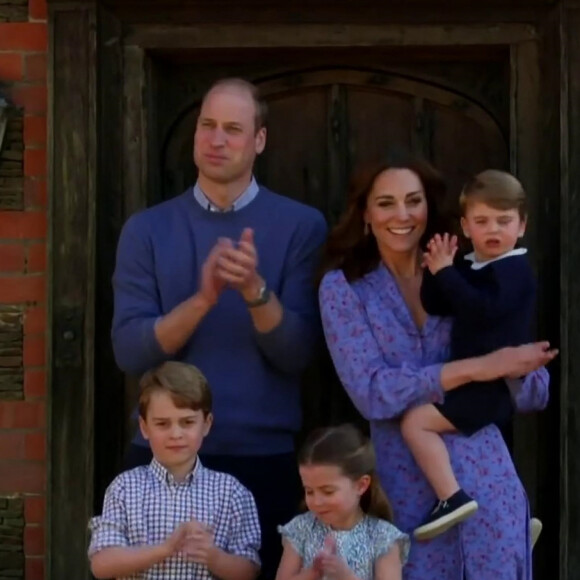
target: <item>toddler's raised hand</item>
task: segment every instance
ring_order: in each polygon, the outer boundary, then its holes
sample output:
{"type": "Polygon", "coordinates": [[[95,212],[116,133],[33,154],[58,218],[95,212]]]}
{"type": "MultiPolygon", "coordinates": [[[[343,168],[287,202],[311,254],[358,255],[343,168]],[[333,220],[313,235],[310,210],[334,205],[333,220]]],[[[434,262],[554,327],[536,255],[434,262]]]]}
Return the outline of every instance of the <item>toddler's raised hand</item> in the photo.
{"type": "Polygon", "coordinates": [[[442,236],[437,234],[428,242],[426,251],[423,257],[423,265],[429,268],[430,272],[434,275],[440,270],[453,264],[453,260],[457,251],[457,237],[446,233],[442,236]]]}

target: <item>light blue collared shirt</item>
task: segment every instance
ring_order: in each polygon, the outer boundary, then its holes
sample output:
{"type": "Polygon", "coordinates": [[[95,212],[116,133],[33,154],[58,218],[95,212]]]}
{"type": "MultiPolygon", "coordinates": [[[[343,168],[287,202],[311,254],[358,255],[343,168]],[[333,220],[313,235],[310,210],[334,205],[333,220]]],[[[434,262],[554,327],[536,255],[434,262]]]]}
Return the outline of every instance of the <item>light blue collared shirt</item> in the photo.
{"type": "Polygon", "coordinates": [[[223,209],[215,205],[205,194],[197,181],[193,189],[193,194],[197,202],[205,209],[212,212],[218,212],[222,213],[239,210],[246,206],[254,200],[259,191],[259,187],[254,177],[252,177],[250,184],[235,200],[230,207],[223,209]]]}

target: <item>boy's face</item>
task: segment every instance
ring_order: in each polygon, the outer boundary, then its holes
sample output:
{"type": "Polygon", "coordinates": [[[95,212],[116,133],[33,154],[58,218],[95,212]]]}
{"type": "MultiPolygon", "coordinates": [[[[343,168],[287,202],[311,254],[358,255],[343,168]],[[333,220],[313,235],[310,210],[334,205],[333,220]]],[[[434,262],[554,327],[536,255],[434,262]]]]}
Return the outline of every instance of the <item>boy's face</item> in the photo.
{"type": "Polygon", "coordinates": [[[154,457],[173,474],[185,475],[193,466],[203,440],[210,430],[212,419],[211,413],[205,418],[203,411],[176,407],[170,395],[165,392],[154,392],[151,396],[145,421],[139,416],[139,422],[142,434],[149,441],[154,457]]]}
{"type": "Polygon", "coordinates": [[[525,231],[526,221],[521,219],[517,209],[501,210],[493,208],[481,202],[474,202],[467,205],[465,212],[465,216],[461,218],[461,225],[465,236],[472,241],[476,258],[479,262],[496,258],[514,249],[518,239],[522,237],[525,231]]]}

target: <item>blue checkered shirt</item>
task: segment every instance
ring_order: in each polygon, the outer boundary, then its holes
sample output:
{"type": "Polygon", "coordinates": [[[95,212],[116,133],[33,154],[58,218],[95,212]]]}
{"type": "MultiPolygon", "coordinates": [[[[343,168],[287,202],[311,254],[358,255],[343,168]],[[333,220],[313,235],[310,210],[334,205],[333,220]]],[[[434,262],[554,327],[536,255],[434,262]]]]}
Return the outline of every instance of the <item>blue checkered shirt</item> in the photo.
{"type": "MultiPolygon", "coordinates": [[[[102,515],[92,518],[89,524],[92,536],[88,552],[90,557],[99,551],[109,547],[133,547],[163,543],[180,523],[195,520],[211,525],[214,529],[216,546],[229,553],[242,557],[259,564],[260,529],[257,511],[252,494],[236,479],[230,475],[205,468],[198,459],[194,469],[183,482],[176,482],[168,471],[154,459],[149,465],[139,467],[121,474],[114,480],[106,491],[102,515]]],[[[180,555],[175,555],[140,573],[130,576],[127,580],[207,580],[214,578],[207,567],[190,561],[180,555]]]]}

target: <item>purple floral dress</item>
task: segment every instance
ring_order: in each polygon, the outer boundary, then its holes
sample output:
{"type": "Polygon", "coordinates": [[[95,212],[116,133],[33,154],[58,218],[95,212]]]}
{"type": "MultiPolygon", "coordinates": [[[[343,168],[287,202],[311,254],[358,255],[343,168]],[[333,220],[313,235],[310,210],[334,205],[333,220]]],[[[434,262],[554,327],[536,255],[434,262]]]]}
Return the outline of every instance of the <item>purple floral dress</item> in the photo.
{"type": "MultiPolygon", "coordinates": [[[[353,402],[364,417],[370,421],[372,439],[377,454],[379,476],[393,506],[396,526],[404,532],[411,532],[431,508],[436,498],[401,437],[398,419],[404,411],[419,404],[442,401],[444,395],[440,382],[441,363],[447,360],[451,325],[449,319],[428,317],[422,329],[417,328],[393,278],[387,268],[382,265],[361,279],[349,284],[341,271],[330,271],[323,279],[319,294],[323,326],[328,346],[340,379],[353,402]]],[[[428,542],[413,542],[408,563],[404,569],[404,580],[531,580],[532,572],[528,500],[499,431],[495,426],[489,426],[470,437],[454,434],[444,435],[455,473],[461,486],[478,501],[479,511],[464,523],[428,542]]],[[[546,369],[540,369],[523,380],[514,399],[519,411],[539,410],[547,405],[549,377],[546,369]]]]}

